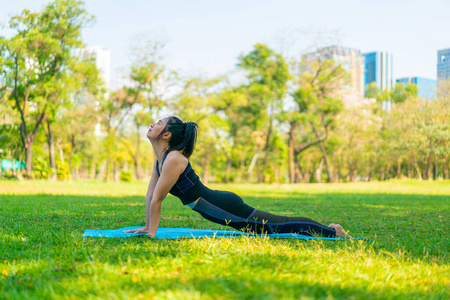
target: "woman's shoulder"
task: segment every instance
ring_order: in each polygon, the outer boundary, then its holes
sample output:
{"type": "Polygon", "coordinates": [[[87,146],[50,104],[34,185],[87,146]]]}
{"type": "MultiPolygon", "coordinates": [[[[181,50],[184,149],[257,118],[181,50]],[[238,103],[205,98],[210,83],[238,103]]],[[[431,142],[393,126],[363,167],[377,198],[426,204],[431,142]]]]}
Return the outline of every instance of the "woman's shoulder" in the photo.
{"type": "Polygon", "coordinates": [[[188,160],[180,151],[174,150],[172,151],[171,151],[167,154],[166,161],[170,160],[173,163],[182,164],[187,165],[188,161],[188,160]]]}

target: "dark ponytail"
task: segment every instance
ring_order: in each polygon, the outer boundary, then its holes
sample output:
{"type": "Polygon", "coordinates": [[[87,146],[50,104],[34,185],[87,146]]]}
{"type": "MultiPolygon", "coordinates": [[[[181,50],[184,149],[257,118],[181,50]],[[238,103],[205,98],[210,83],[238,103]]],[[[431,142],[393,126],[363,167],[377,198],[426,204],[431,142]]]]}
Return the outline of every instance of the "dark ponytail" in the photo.
{"type": "Polygon", "coordinates": [[[162,136],[166,132],[171,132],[172,136],[169,142],[169,147],[165,153],[175,150],[181,151],[183,155],[187,158],[191,156],[195,147],[197,137],[197,133],[198,125],[192,122],[188,122],[184,123],[182,120],[174,116],[169,117],[165,128],[161,132],[158,138],[162,136]]]}

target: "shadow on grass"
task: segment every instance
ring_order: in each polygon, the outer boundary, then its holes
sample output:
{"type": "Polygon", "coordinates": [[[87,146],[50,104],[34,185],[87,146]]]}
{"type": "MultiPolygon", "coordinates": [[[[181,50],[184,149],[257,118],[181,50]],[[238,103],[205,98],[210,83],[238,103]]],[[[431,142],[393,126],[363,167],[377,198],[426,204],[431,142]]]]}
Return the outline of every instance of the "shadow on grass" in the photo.
{"type": "MultiPolygon", "coordinates": [[[[443,221],[450,219],[450,201],[447,196],[429,195],[377,194],[347,194],[343,193],[309,194],[297,193],[290,198],[254,197],[245,197],[246,202],[255,207],[272,213],[308,217],[325,224],[340,223],[355,237],[361,237],[374,241],[374,248],[394,253],[405,252],[413,258],[435,258],[439,261],[449,256],[450,236],[447,231],[447,224],[443,221]]],[[[0,255],[8,257],[12,255],[11,250],[15,251],[18,258],[30,245],[37,244],[41,245],[40,251],[45,252],[48,247],[67,244],[81,238],[85,229],[111,229],[129,226],[143,226],[145,217],[144,206],[144,197],[136,196],[123,197],[37,194],[38,195],[0,195],[0,221],[1,225],[0,232],[3,246],[0,255]]],[[[207,221],[186,206],[182,206],[180,200],[169,196],[163,203],[161,227],[185,227],[209,229],[225,229],[225,227],[207,221]]]]}
{"type": "Polygon", "coordinates": [[[75,259],[76,265],[64,261],[55,266],[33,264],[22,270],[20,276],[12,275],[2,288],[4,297],[32,295],[50,299],[56,295],[84,298],[99,295],[100,290],[113,293],[116,297],[118,293],[131,294],[135,293],[163,295],[168,292],[186,298],[200,295],[214,299],[244,299],[267,298],[271,299],[312,297],[313,298],[350,298],[355,299],[378,298],[421,299],[430,297],[439,299],[449,297],[449,291],[442,287],[433,286],[430,290],[418,288],[411,283],[400,283],[402,279],[393,284],[383,284],[386,274],[372,274],[382,283],[374,284],[370,276],[349,280],[340,266],[330,270],[321,262],[321,269],[314,268],[291,267],[292,260],[285,255],[264,255],[253,253],[240,253],[215,265],[202,261],[187,266],[180,263],[177,259],[180,255],[169,246],[169,249],[161,247],[153,256],[150,249],[131,248],[131,253],[123,252],[115,256],[119,260],[103,259],[96,251],[83,253],[84,259],[75,259]],[[153,272],[153,267],[160,266],[161,261],[168,266],[153,272]],[[140,269],[144,271],[135,276],[133,270],[140,269]],[[236,259],[237,265],[231,265],[229,259],[236,259]],[[126,260],[131,255],[135,261],[126,260]],[[226,269],[222,265],[230,265],[230,269],[226,269]],[[123,268],[124,264],[128,265],[130,269],[123,268]],[[169,258],[174,263],[166,263],[169,258]],[[115,285],[110,285],[112,279],[115,285]],[[146,274],[152,274],[149,278],[146,274]],[[70,289],[65,288],[69,285],[70,289]]]}

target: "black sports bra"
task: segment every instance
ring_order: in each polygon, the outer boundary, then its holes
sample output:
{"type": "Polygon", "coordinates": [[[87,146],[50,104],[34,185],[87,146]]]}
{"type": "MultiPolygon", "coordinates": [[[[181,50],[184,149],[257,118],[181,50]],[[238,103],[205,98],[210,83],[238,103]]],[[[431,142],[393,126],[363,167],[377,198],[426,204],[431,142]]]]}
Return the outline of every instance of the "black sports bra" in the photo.
{"type": "MultiPolygon", "coordinates": [[[[188,164],[186,168],[182,174],[179,177],[177,181],[174,186],[173,186],[169,192],[171,194],[181,199],[181,197],[191,189],[199,182],[199,178],[198,176],[192,168],[190,162],[188,162],[188,164]]],[[[160,175],[158,161],[156,161],[156,170],[159,177],[160,175]]],[[[161,163],[161,167],[162,167],[165,160],[168,154],[169,153],[166,153],[163,158],[162,162],[161,163]]]]}

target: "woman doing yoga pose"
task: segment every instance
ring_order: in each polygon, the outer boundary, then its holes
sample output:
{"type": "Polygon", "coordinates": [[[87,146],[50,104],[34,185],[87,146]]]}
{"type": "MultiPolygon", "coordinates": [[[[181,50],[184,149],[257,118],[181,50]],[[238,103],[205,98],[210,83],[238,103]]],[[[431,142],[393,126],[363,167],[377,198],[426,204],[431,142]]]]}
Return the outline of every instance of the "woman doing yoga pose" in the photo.
{"type": "Polygon", "coordinates": [[[156,159],[145,199],[146,213],[145,227],[123,232],[142,233],[148,233],[149,237],[154,237],[159,226],[161,213],[161,203],[169,192],[180,199],[184,205],[187,205],[207,219],[218,224],[230,226],[235,229],[255,233],[297,233],[307,235],[318,235],[330,237],[350,238],[340,224],[330,224],[328,227],[306,217],[290,217],[271,214],[254,208],[244,203],[241,197],[231,192],[212,190],[203,185],[189,163],[189,159],[194,149],[197,133],[197,124],[190,122],[184,122],[177,117],[172,116],[160,120],[149,128],[147,136],[151,143],[155,153],[156,159]]]}

